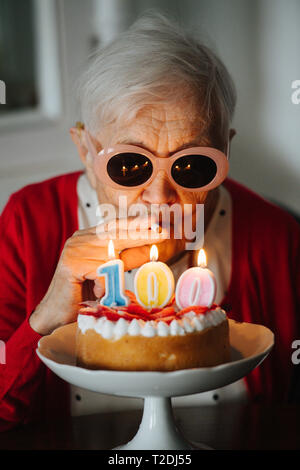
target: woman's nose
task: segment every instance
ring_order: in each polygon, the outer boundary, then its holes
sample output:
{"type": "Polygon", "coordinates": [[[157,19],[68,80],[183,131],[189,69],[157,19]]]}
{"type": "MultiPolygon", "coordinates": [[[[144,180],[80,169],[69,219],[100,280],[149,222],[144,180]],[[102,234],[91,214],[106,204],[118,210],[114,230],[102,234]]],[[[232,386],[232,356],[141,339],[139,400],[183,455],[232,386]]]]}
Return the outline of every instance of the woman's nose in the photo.
{"type": "Polygon", "coordinates": [[[156,176],[153,180],[144,190],[142,194],[142,200],[147,203],[152,204],[172,204],[176,202],[176,198],[177,196],[176,192],[166,174],[164,170],[160,170],[156,176]]]}

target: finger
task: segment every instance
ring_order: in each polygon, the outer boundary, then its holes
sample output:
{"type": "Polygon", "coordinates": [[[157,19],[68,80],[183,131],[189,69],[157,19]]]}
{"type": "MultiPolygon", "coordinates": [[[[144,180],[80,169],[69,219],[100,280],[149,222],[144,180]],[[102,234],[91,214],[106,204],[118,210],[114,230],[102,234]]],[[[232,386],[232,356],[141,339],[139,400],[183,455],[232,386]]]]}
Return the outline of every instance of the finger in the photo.
{"type": "MultiPolygon", "coordinates": [[[[125,266],[125,270],[129,270],[134,269],[140,266],[145,263],[150,261],[150,246],[143,246],[141,247],[137,247],[129,248],[124,250],[120,253],[120,257],[123,261],[125,266]]],[[[174,253],[179,253],[184,250],[184,240],[166,240],[159,245],[159,260],[163,262],[169,261],[174,255],[174,253]]]]}
{"type": "Polygon", "coordinates": [[[96,237],[92,235],[88,235],[81,241],[103,247],[108,245],[108,240],[113,240],[115,249],[120,250],[131,247],[140,246],[147,244],[160,243],[166,239],[170,237],[168,229],[162,229],[160,233],[150,230],[132,231],[122,230],[122,229],[117,232],[99,233],[96,237]]]}
{"type": "Polygon", "coordinates": [[[107,220],[102,223],[95,226],[90,227],[76,231],[73,236],[79,237],[84,236],[88,234],[95,233],[99,230],[99,231],[103,230],[106,231],[110,230],[110,227],[114,227],[127,230],[135,230],[135,226],[139,225],[143,228],[151,228],[152,224],[154,226],[158,225],[158,221],[157,216],[153,214],[150,214],[146,216],[141,216],[135,217],[131,216],[124,218],[115,219],[107,220]]]}
{"type": "MultiPolygon", "coordinates": [[[[161,228],[156,224],[152,224],[153,229],[149,228],[142,228],[137,225],[137,230],[117,229],[112,228],[112,229],[104,232],[101,227],[98,231],[96,226],[96,230],[88,231],[84,233],[77,234],[77,232],[68,240],[68,244],[77,245],[88,242],[97,242],[97,239],[106,242],[110,239],[119,239],[124,240],[129,239],[136,239],[140,238],[146,239],[150,238],[157,239],[164,238],[169,236],[169,229],[165,228],[161,228]]],[[[100,245],[104,246],[105,242],[100,245]]]]}
{"type": "Polygon", "coordinates": [[[96,278],[94,282],[94,286],[93,291],[95,295],[97,298],[101,298],[104,295],[105,291],[105,279],[102,277],[98,278],[96,278]]]}
{"type": "MultiPolygon", "coordinates": [[[[119,250],[125,249],[126,247],[139,246],[152,243],[159,243],[163,240],[170,237],[169,228],[160,228],[158,224],[154,223],[150,228],[148,227],[143,229],[141,226],[137,226],[137,230],[120,229],[103,232],[101,226],[100,227],[98,232],[98,227],[94,227],[86,230],[77,231],[69,240],[68,238],[66,245],[72,247],[84,244],[93,244],[106,249],[107,251],[108,240],[114,240],[115,248],[119,250]]],[[[102,257],[102,251],[100,255],[102,257]]]]}
{"type": "Polygon", "coordinates": [[[156,236],[163,231],[169,231],[167,226],[163,230],[156,221],[150,221],[143,218],[141,222],[139,219],[134,219],[133,221],[125,225],[125,224],[119,225],[116,221],[106,224],[101,224],[97,226],[95,231],[96,235],[100,238],[111,237],[112,234],[116,234],[119,239],[119,236],[125,234],[125,237],[133,237],[136,233],[139,234],[144,233],[148,236],[156,236]]]}
{"type": "Polygon", "coordinates": [[[87,259],[81,259],[74,261],[73,265],[71,267],[72,271],[72,275],[75,279],[75,281],[82,282],[87,279],[95,281],[95,279],[99,277],[97,273],[97,269],[103,264],[103,261],[87,259]]]}
{"type": "Polygon", "coordinates": [[[120,258],[124,263],[124,267],[125,271],[131,270],[139,267],[145,263],[150,261],[150,251],[151,247],[149,246],[145,246],[144,244],[144,246],[127,249],[123,250],[120,254],[120,258]]]}
{"type": "Polygon", "coordinates": [[[101,224],[97,224],[96,230],[100,230],[107,231],[111,230],[113,228],[117,229],[134,230],[138,227],[145,229],[151,228],[151,226],[157,224],[158,220],[156,216],[152,214],[145,216],[139,216],[135,217],[131,216],[129,217],[125,217],[118,219],[115,218],[110,220],[106,220],[101,224]]]}

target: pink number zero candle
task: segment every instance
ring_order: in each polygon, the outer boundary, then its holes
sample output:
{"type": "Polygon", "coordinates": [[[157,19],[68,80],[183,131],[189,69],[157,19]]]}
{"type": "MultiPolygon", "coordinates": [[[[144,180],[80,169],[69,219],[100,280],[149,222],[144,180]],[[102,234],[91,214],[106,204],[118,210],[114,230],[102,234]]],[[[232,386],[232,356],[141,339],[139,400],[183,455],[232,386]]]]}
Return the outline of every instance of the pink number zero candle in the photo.
{"type": "Polygon", "coordinates": [[[191,306],[209,307],[213,304],[216,294],[216,282],[214,274],[210,270],[206,268],[206,258],[205,251],[201,249],[198,255],[198,267],[193,267],[183,272],[179,278],[176,286],[175,297],[177,306],[181,309],[191,306]]]}

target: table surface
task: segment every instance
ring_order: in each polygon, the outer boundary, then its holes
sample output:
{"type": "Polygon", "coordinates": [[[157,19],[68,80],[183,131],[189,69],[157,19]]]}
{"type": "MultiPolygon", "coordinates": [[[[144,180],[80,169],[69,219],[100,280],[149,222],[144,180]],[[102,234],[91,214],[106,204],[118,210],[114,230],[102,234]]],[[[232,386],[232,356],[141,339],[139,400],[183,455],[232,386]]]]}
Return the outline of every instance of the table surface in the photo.
{"type": "MultiPolygon", "coordinates": [[[[293,450],[300,449],[300,405],[272,406],[253,404],[245,406],[228,404],[216,406],[173,408],[174,415],[177,426],[187,439],[208,445],[215,449],[224,450],[293,450]]],[[[65,421],[51,421],[35,424],[31,424],[9,431],[0,434],[0,449],[15,450],[41,450],[55,449],[76,450],[108,450],[127,442],[136,434],[142,415],[142,410],[130,410],[118,412],[112,412],[76,417],[71,417],[65,421]]]]}

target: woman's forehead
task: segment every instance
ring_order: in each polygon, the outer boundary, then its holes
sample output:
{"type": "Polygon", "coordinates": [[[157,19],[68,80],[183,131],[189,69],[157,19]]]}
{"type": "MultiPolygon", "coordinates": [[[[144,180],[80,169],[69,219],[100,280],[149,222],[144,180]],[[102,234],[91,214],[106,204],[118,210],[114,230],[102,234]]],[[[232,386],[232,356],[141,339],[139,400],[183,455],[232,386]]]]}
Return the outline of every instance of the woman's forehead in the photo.
{"type": "Polygon", "coordinates": [[[105,132],[100,132],[98,137],[104,146],[116,144],[132,144],[147,148],[152,151],[156,151],[160,148],[164,151],[175,152],[173,151],[198,144],[207,136],[207,123],[195,112],[191,108],[189,105],[185,108],[178,106],[161,106],[154,109],[149,107],[141,110],[131,122],[123,122],[113,123],[110,127],[110,129],[106,128],[105,132]]]}

